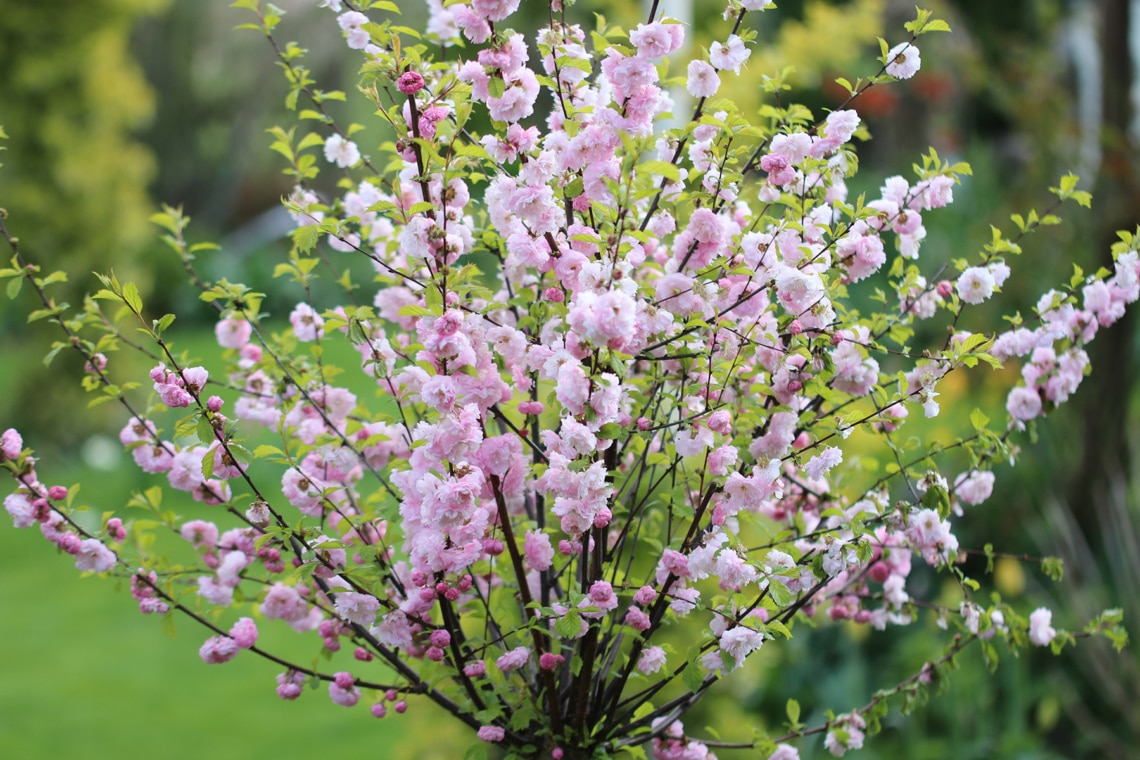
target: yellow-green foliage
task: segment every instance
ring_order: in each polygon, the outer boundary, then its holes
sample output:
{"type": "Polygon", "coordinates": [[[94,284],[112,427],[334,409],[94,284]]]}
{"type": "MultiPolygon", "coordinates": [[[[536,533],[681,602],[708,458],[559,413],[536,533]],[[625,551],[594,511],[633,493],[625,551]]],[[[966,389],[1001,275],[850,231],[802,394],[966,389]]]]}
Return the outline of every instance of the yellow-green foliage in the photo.
{"type": "Polygon", "coordinates": [[[885,6],[884,0],[854,0],[849,3],[838,5],[819,0],[805,0],[803,20],[787,20],[779,26],[773,45],[757,47],[749,63],[750,72],[775,74],[792,65],[796,71],[786,82],[797,88],[817,87],[831,75],[857,76],[871,58],[868,54],[867,41],[883,35],[885,6]]]}
{"type": "Polygon", "coordinates": [[[168,0],[92,0],[48,6],[23,0],[0,0],[0,71],[4,72],[0,117],[10,137],[0,178],[0,205],[8,210],[12,230],[19,235],[26,250],[46,265],[76,272],[107,269],[113,264],[120,269],[149,240],[147,184],[155,169],[151,153],[130,132],[144,124],[153,111],[153,94],[129,51],[130,33],[136,18],[164,7],[168,0]]]}

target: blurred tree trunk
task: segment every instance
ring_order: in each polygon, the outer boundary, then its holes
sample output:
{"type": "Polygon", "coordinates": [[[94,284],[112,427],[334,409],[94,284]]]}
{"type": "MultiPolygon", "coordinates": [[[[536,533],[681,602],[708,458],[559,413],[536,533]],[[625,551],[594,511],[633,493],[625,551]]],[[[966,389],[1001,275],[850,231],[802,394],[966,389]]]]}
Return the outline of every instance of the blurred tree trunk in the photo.
{"type": "MultiPolygon", "coordinates": [[[[1095,225],[1087,241],[1100,252],[1100,265],[1112,269],[1110,249],[1118,229],[1134,229],[1140,219],[1140,178],[1137,171],[1133,125],[1135,113],[1131,98],[1135,67],[1129,36],[1132,11],[1130,0],[1103,0],[1099,1],[1101,42],[1102,164],[1094,189],[1095,225]]],[[[1129,448],[1127,411],[1137,372],[1135,357],[1136,317],[1133,310],[1111,329],[1103,330],[1093,345],[1092,363],[1096,368],[1079,400],[1085,428],[1083,460],[1070,485],[1069,501],[1086,536],[1096,537],[1105,526],[1095,526],[1095,510],[1083,508],[1093,500],[1102,501],[1110,493],[1111,483],[1125,472],[1129,448]]]]}

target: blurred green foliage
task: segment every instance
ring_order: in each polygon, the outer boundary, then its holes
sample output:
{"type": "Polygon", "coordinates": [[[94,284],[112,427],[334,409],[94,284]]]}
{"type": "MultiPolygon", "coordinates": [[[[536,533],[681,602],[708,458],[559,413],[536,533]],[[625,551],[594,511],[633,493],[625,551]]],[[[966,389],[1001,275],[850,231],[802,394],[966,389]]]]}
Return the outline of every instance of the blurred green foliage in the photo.
{"type": "Polygon", "coordinates": [[[146,221],[152,209],[146,187],[155,174],[155,159],[133,134],[152,116],[155,98],[129,48],[132,29],[141,15],[162,10],[169,0],[90,0],[68,3],[64,12],[45,12],[44,6],[20,0],[1,0],[0,5],[0,71],[4,71],[4,95],[0,104],[0,118],[10,137],[4,170],[0,177],[0,197],[11,218],[19,221],[20,234],[29,250],[75,274],[114,267],[145,282],[148,272],[135,261],[152,237],[146,221]]]}

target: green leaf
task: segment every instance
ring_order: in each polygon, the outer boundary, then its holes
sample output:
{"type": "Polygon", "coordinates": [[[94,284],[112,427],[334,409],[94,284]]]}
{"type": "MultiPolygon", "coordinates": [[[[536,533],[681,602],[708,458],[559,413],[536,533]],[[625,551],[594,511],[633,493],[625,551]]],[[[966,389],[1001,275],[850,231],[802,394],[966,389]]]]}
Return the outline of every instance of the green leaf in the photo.
{"type": "Polygon", "coordinates": [[[132,282],[127,282],[122,289],[122,297],[124,302],[137,314],[142,313],[142,303],[137,286],[132,282]]]}
{"type": "Polygon", "coordinates": [[[790,723],[794,726],[799,724],[799,720],[801,713],[801,708],[799,704],[795,699],[789,698],[786,704],[786,714],[790,723]]]}
{"type": "Polygon", "coordinates": [[[306,252],[310,251],[315,247],[320,235],[319,225],[315,224],[298,227],[293,233],[293,240],[298,249],[302,252],[306,252]]]}
{"type": "Polygon", "coordinates": [[[202,414],[198,418],[196,425],[196,430],[197,436],[200,442],[207,445],[212,444],[216,439],[214,429],[206,415],[202,414]]]}
{"type": "Polygon", "coordinates": [[[1043,572],[1053,581],[1058,582],[1063,579],[1064,571],[1064,563],[1059,557],[1051,556],[1043,558],[1042,567],[1043,572]]]}
{"type": "Polygon", "coordinates": [[[768,591],[770,597],[776,605],[780,608],[786,607],[794,602],[795,596],[788,588],[788,587],[777,578],[772,578],[769,583],[768,591]]]}
{"type": "Polygon", "coordinates": [[[668,161],[655,160],[643,162],[637,166],[642,171],[662,176],[673,182],[679,181],[680,177],[678,167],[668,161]]]}
{"type": "Polygon", "coordinates": [[[555,623],[555,630],[561,638],[571,638],[577,635],[581,630],[581,618],[578,612],[574,610],[569,610],[564,616],[555,623]]]}
{"type": "Polygon", "coordinates": [[[696,661],[690,661],[683,671],[682,678],[685,688],[694,693],[699,691],[703,685],[704,681],[704,676],[699,666],[696,661]]]}

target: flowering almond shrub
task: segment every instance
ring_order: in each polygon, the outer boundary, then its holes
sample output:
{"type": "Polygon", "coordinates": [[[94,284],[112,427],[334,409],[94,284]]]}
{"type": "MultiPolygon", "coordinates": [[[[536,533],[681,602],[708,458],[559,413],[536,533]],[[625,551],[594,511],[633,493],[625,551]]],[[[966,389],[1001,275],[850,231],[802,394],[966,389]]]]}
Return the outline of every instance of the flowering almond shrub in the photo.
{"type": "Polygon", "coordinates": [[[746,67],[754,37],[744,22],[768,0],[730,0],[723,35],[692,61],[675,61],[687,28],[653,12],[634,29],[580,27],[567,4],[550,3],[549,24],[531,41],[507,28],[520,0],[429,1],[426,33],[401,26],[396,3],[323,1],[361,65],[360,90],[395,136],[387,143],[331,119],[324,105],[345,95],[316,89],[297,46],[274,38],[281,11],[255,0],[238,0],[279,57],[299,124],[273,133],[297,190],[284,202],[296,221],[291,254],[276,274],[302,286],[287,326],[262,312],[263,295],[242,284],[200,278],[180,211],[155,216],[202,298],[216,308],[222,375],[181,360],[165,338],[174,316],[148,313],[135,287],[110,275],[77,313],[49,295],[63,274],[40,275],[3,222],[0,230],[13,249],[8,292],[29,286],[64,334],[54,348],[83,354],[88,390],[125,408],[121,442],[158,484],[91,526],[65,486],[51,484],[15,429],[2,434],[0,460],[16,481],[4,505],[18,528],[36,527],[83,571],[125,577],[142,614],[189,616],[203,627],[202,661],[222,664],[245,651],[278,662],[277,696],[295,700],[310,686],[346,708],[365,703],[377,718],[430,699],[478,734],[472,753],[524,758],[712,758],[710,747],[743,747],[784,760],[817,733],[835,756],[862,746],[895,698],[907,703],[971,644],[996,663],[1000,648],[1064,645],[1096,633],[1125,644],[1117,610],[1074,633],[1055,628],[1050,610],[1016,610],[965,575],[955,527],[991,495],[994,462],[1015,459],[1021,434],[1075,391],[1089,368],[1084,346],[1140,296],[1137,238],[1122,232],[1112,271],[1076,275],[1008,325],[976,324],[970,307],[998,297],[1030,232],[1054,223],[1060,202],[1090,203],[1072,176],[1061,179],[1049,210],[1018,216],[976,256],[946,262],[923,257],[924,218],[950,203],[966,167],[926,154],[910,177],[888,177],[873,198],[850,198],[861,92],[916,74],[921,35],[949,28],[921,10],[898,44],[882,43],[879,74],[850,85],[849,103],[824,115],[777,99],[748,115],[717,95],[723,80],[746,67]],[[912,623],[928,607],[952,629],[921,672],[809,727],[792,700],[780,735],[747,732],[741,741],[701,742],[679,720],[698,699],[757,652],[801,633],[804,619],[846,620],[878,630],[912,623]],[[1003,420],[939,405],[939,385],[950,373],[1020,365],[1003,420]],[[907,581],[917,564],[935,568],[960,584],[963,602],[953,609],[911,596],[907,581]],[[259,628],[281,625],[312,636],[313,662],[292,662],[258,646],[259,628]],[[973,432],[949,442],[907,432],[941,413],[970,420],[973,432]],[[185,519],[159,506],[166,485],[213,507],[215,519],[185,519]],[[118,375],[114,355],[125,346],[154,356],[149,378],[118,375]],[[313,279],[328,269],[342,289],[340,304],[311,298],[313,279]],[[667,88],[687,89],[693,111],[668,130],[661,117],[677,110],[667,88]],[[360,360],[338,368],[325,348],[347,340],[360,360]],[[375,279],[356,283],[349,264],[370,261],[375,279]],[[662,634],[681,626],[687,647],[662,634]],[[917,346],[918,335],[946,336],[917,346]]]}

